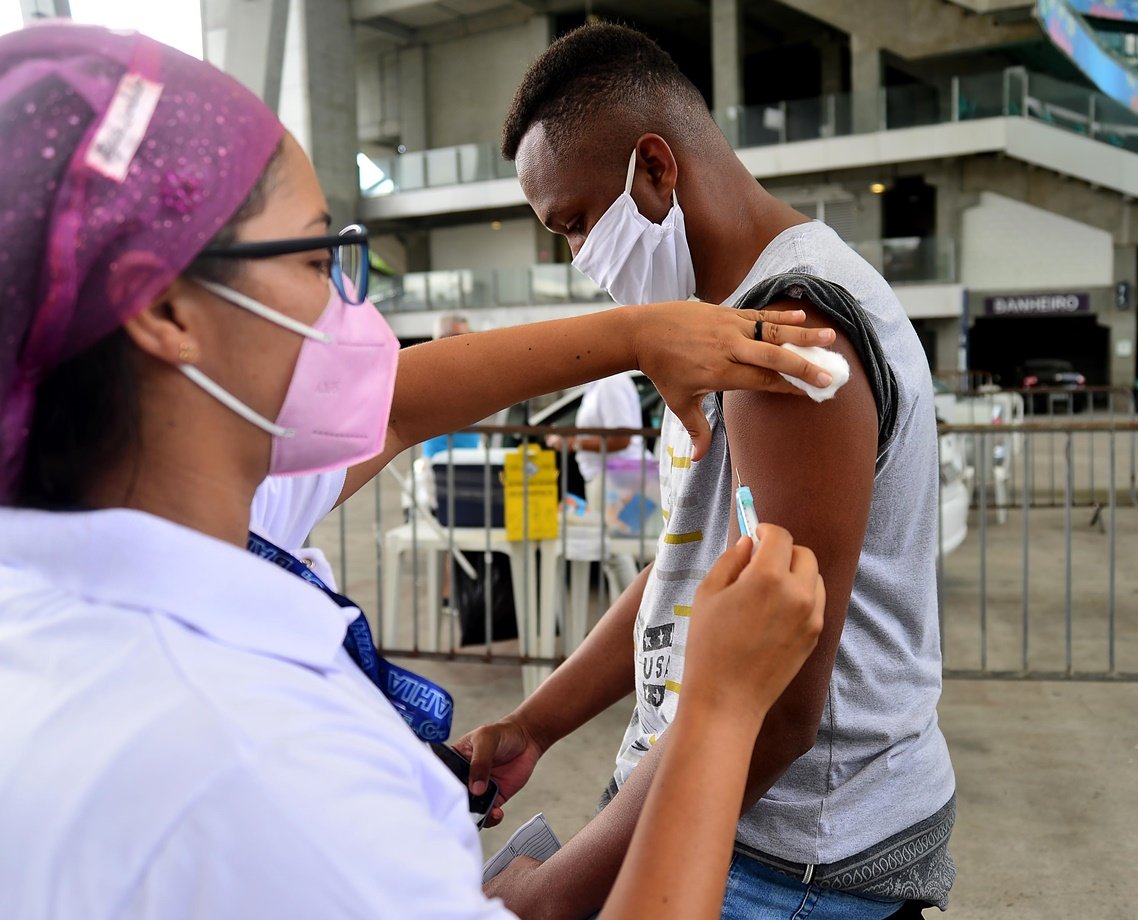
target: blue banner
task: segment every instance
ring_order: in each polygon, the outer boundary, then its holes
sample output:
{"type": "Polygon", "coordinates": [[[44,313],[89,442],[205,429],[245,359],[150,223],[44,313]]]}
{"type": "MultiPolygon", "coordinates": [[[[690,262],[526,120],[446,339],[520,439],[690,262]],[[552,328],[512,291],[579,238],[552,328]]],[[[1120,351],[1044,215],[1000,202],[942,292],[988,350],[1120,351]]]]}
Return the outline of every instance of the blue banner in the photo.
{"type": "Polygon", "coordinates": [[[1138,77],[1125,60],[1113,53],[1103,42],[1094,28],[1083,16],[1089,16],[1119,21],[1138,22],[1138,2],[1134,0],[1037,0],[1035,14],[1049,38],[1103,93],[1133,111],[1138,112],[1138,77]]]}
{"type": "MultiPolygon", "coordinates": [[[[375,647],[368,623],[362,612],[348,627],[344,641],[345,648],[353,660],[374,684],[417,736],[425,742],[443,742],[449,737],[453,718],[453,699],[445,689],[431,681],[384,659],[375,647]]],[[[323,592],[341,608],[361,609],[348,598],[332,590],[301,561],[263,537],[250,532],[246,546],[249,551],[306,581],[323,592]]]]}

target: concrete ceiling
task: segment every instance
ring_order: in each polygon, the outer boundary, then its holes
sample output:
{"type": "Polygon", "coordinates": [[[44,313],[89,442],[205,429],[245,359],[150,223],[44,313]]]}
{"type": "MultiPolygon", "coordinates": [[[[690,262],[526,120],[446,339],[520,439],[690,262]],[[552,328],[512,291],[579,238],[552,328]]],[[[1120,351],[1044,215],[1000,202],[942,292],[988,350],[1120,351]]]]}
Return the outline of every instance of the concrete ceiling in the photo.
{"type": "MultiPolygon", "coordinates": [[[[535,15],[592,14],[611,21],[636,23],[658,35],[670,35],[675,41],[706,45],[710,37],[710,0],[569,0],[353,0],[353,20],[364,29],[369,43],[411,44],[441,41],[525,21],[535,15]]],[[[821,32],[832,32],[837,39],[838,30],[777,0],[747,0],[742,9],[745,21],[745,49],[749,53],[816,40],[821,32]]]]}
{"type": "MultiPolygon", "coordinates": [[[[777,0],[782,4],[850,35],[859,35],[871,44],[911,60],[937,55],[988,48],[1038,39],[1041,31],[1028,11],[1011,13],[1001,10],[979,16],[969,1],[962,4],[932,0],[777,0]]],[[[1018,8],[1025,6],[1023,2],[1013,5],[1018,8]]]]}
{"type": "Polygon", "coordinates": [[[708,29],[710,0],[599,0],[587,4],[581,0],[426,0],[353,0],[353,18],[356,23],[386,35],[396,42],[433,42],[525,20],[535,15],[551,15],[589,12],[611,20],[635,21],[644,25],[679,30],[696,25],[705,36],[708,29]]]}
{"type": "MultiPolygon", "coordinates": [[[[781,0],[748,0],[743,5],[746,47],[749,52],[816,40],[821,32],[864,33],[882,48],[908,59],[1010,44],[1039,37],[1038,26],[1032,21],[1030,0],[781,0]]],[[[706,42],[710,28],[710,0],[475,0],[352,0],[353,19],[379,40],[399,44],[438,42],[526,21],[534,15],[593,14],[615,21],[630,21],[684,41],[706,42]]]]}

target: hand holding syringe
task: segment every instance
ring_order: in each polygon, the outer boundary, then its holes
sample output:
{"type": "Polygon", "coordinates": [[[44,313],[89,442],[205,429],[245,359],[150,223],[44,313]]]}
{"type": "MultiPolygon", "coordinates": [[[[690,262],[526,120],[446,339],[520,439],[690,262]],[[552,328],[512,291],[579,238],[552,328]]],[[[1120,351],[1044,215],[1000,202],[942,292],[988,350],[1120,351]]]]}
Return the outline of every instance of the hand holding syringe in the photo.
{"type": "Polygon", "coordinates": [[[742,484],[739,472],[736,467],[736,476],[739,483],[735,495],[740,534],[751,538],[753,546],[752,552],[759,547],[759,539],[757,533],[759,523],[752,493],[749,487],[742,484]]]}

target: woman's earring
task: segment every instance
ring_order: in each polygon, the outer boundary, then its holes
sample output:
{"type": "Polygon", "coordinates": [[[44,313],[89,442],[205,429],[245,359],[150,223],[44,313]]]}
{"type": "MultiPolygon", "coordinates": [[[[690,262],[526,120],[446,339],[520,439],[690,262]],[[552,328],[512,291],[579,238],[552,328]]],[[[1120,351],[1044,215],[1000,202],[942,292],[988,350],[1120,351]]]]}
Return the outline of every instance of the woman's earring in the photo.
{"type": "Polygon", "coordinates": [[[183,343],[179,346],[178,355],[178,361],[181,363],[190,363],[195,360],[196,356],[195,348],[188,343],[183,343]]]}

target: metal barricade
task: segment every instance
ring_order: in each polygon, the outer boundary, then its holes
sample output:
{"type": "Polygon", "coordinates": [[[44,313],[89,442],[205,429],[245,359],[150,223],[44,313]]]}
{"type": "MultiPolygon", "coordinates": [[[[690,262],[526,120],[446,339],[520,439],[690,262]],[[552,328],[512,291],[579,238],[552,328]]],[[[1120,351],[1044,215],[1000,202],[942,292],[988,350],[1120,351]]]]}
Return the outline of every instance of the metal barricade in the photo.
{"type": "MultiPolygon", "coordinates": [[[[960,512],[963,531],[950,539],[945,531],[946,503],[942,494],[937,565],[945,677],[952,678],[1138,680],[1138,566],[1126,565],[1126,551],[1138,548],[1138,514],[1133,447],[1138,430],[1131,408],[1124,419],[1105,410],[1080,420],[1027,421],[1017,425],[940,425],[941,456],[953,439],[972,441],[969,492],[960,512]]],[[[558,427],[486,426],[475,429],[482,438],[478,496],[482,513],[472,525],[457,514],[459,486],[455,464],[445,464],[438,476],[445,485],[443,525],[430,508],[416,510],[407,490],[415,490],[410,469],[419,452],[412,449],[392,464],[402,472],[377,478],[319,527],[313,541],[326,550],[346,594],[359,599],[375,598],[368,615],[386,655],[460,661],[521,664],[527,692],[583,639],[586,629],[616,598],[601,562],[611,553],[627,553],[641,566],[654,556],[656,539],[642,520],[635,537],[611,535],[607,517],[601,516],[597,558],[575,550],[570,506],[562,502],[557,540],[510,542],[495,521],[495,462],[503,442],[542,443],[547,435],[639,435],[644,438],[641,493],[656,464],[648,449],[660,432],[653,429],[585,429],[558,427]],[[444,584],[454,585],[460,571],[480,560],[483,579],[492,571],[496,553],[510,558],[510,579],[502,586],[489,577],[481,593],[484,641],[464,647],[454,603],[444,604],[444,584]],[[495,590],[512,591],[517,612],[518,640],[494,638],[495,590]]],[[[564,444],[559,452],[563,480],[571,455],[564,444]]]]}
{"type": "MultiPolygon", "coordinates": [[[[1037,388],[1001,389],[990,386],[937,396],[938,419],[951,425],[991,426],[962,435],[970,489],[988,488],[996,501],[998,523],[1004,523],[1007,508],[1015,502],[1022,486],[1024,437],[1017,425],[1050,422],[1048,441],[1057,448],[1060,429],[1053,426],[1064,421],[1137,422],[1134,391],[1117,387],[1037,388]]],[[[1061,507],[1063,482],[1057,461],[1059,451],[1032,450],[1030,472],[1036,493],[1035,502],[1044,500],[1038,493],[1045,484],[1052,507],[1061,507]]],[[[1123,439],[1118,476],[1125,476],[1130,504],[1138,503],[1138,435],[1132,430],[1118,434],[1123,439]]],[[[1089,456],[1079,467],[1078,489],[1094,493],[1106,475],[1106,453],[1099,450],[1100,439],[1087,437],[1089,456]]]]}
{"type": "Polygon", "coordinates": [[[939,554],[941,633],[945,677],[1138,681],[1138,567],[1122,565],[1125,549],[1138,549],[1138,496],[1135,489],[1134,446],[1138,422],[1099,411],[1094,419],[1035,421],[997,428],[989,424],[939,426],[941,433],[972,439],[976,468],[968,537],[952,555],[939,554]],[[990,464],[1013,465],[1018,475],[1006,489],[993,488],[990,464]],[[993,438],[1019,438],[1020,449],[1001,455],[992,450],[993,438]]]}
{"type": "MultiPolygon", "coordinates": [[[[464,453],[477,455],[477,465],[456,467],[454,463],[425,464],[417,447],[407,452],[316,529],[312,542],[325,549],[344,591],[354,598],[374,597],[374,610],[366,610],[378,644],[388,656],[521,664],[527,693],[583,639],[588,626],[615,600],[615,592],[603,561],[616,552],[634,557],[640,568],[656,551],[646,504],[640,504],[641,519],[632,526],[635,536],[615,532],[604,513],[590,531],[569,521],[573,512],[568,502],[560,502],[558,539],[509,541],[503,524],[499,477],[504,444],[543,444],[547,434],[601,436],[601,494],[607,491],[609,436],[640,436],[645,443],[640,455],[641,494],[657,466],[649,447],[659,434],[657,429],[604,429],[540,426],[477,426],[481,445],[464,453]],[[482,642],[465,646],[453,592],[459,578],[481,580],[482,642]],[[495,637],[496,592],[504,587],[493,575],[496,560],[510,564],[505,589],[513,592],[518,639],[495,637]],[[474,492],[480,505],[473,521],[468,517],[474,492]],[[427,487],[438,478],[437,496],[427,487]]],[[[560,451],[561,493],[571,454],[563,444],[560,451]]],[[[522,479],[523,521],[528,522],[529,479],[522,479]]]]}

